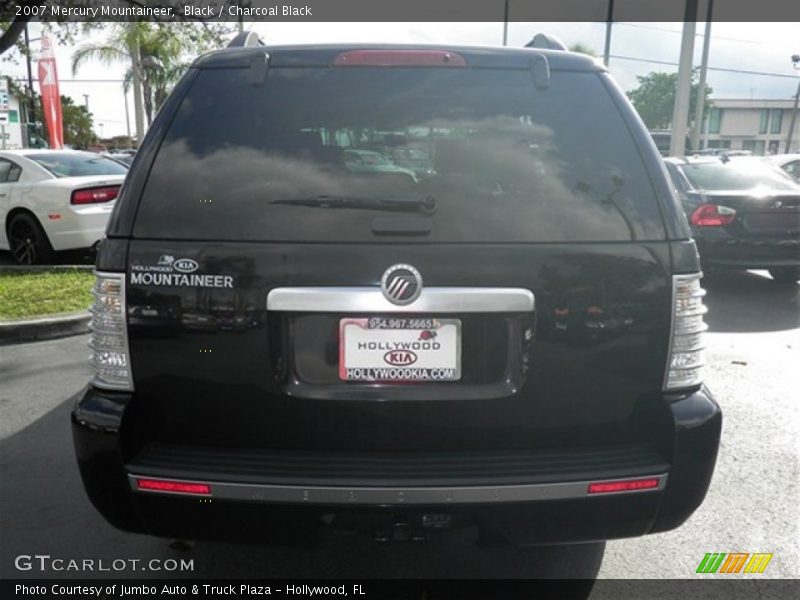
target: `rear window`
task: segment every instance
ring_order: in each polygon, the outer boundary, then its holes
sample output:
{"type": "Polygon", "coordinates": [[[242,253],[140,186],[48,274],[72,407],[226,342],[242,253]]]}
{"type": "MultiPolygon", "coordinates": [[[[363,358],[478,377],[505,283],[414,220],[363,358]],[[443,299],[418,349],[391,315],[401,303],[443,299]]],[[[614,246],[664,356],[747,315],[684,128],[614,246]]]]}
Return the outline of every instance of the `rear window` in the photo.
{"type": "Polygon", "coordinates": [[[550,89],[537,90],[527,69],[360,68],[271,68],[264,86],[251,85],[246,69],[201,69],[163,139],[141,199],[133,235],[147,238],[291,241],[385,241],[464,242],[601,241],[664,238],[663,226],[652,188],[633,140],[598,73],[553,72],[550,89]]]}
{"type": "Polygon", "coordinates": [[[61,178],[79,176],[110,175],[124,175],[128,172],[125,166],[115,161],[102,156],[89,153],[65,153],[28,154],[27,157],[40,165],[56,177],[61,178]]]}
{"type": "Polygon", "coordinates": [[[784,172],[777,167],[768,164],[757,158],[731,159],[727,162],[719,161],[715,162],[686,164],[679,166],[695,188],[702,190],[717,191],[747,191],[762,188],[770,190],[795,191],[800,191],[800,187],[784,172]]]}

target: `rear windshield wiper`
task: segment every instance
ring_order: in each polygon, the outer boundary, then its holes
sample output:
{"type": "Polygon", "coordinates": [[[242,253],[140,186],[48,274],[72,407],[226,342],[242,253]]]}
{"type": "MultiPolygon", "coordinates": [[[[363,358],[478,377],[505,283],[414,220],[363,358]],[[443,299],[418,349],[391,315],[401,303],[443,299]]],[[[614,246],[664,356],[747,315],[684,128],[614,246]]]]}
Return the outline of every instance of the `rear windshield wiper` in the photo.
{"type": "Polygon", "coordinates": [[[436,199],[432,196],[412,195],[375,196],[317,195],[319,196],[283,199],[270,201],[274,204],[326,208],[342,208],[405,212],[421,212],[430,214],[436,211],[437,207],[436,199]]]}

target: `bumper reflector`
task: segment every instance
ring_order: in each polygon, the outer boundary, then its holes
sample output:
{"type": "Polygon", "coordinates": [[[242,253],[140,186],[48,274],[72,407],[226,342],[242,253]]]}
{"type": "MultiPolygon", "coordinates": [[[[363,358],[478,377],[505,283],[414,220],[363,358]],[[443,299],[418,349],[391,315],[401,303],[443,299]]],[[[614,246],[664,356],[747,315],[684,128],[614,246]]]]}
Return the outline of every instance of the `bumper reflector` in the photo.
{"type": "Polygon", "coordinates": [[[173,493],[195,495],[211,495],[211,488],[209,484],[192,482],[145,479],[141,479],[137,478],[137,489],[145,491],[170,492],[173,493]]]}
{"type": "Polygon", "coordinates": [[[646,478],[642,479],[619,481],[598,482],[589,484],[587,491],[588,494],[597,494],[636,491],[654,489],[658,488],[660,480],[657,478],[646,478]]]}

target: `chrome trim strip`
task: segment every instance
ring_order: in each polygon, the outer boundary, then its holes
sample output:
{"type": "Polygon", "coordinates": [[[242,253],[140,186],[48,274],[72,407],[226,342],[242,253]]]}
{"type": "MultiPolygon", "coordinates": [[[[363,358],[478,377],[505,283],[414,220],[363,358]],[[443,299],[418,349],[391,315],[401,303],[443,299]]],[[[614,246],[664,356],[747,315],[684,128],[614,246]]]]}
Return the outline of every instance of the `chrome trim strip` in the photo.
{"type": "Polygon", "coordinates": [[[211,486],[211,498],[228,500],[273,503],[304,504],[383,505],[479,504],[570,499],[591,497],[587,491],[590,483],[625,481],[650,477],[660,479],[657,488],[590,495],[596,497],[624,494],[637,494],[664,490],[668,476],[666,473],[625,478],[572,482],[518,485],[442,487],[352,487],[245,484],[155,477],[128,473],[128,479],[132,490],[137,493],[182,496],[195,496],[191,494],[137,489],[136,478],[194,483],[206,483],[211,486]]]}
{"type": "Polygon", "coordinates": [[[418,299],[407,305],[396,305],[387,300],[379,287],[288,287],[271,289],[267,297],[267,309],[271,311],[358,313],[493,313],[532,312],[535,306],[534,295],[530,290],[522,288],[438,287],[424,287],[418,299]]]}

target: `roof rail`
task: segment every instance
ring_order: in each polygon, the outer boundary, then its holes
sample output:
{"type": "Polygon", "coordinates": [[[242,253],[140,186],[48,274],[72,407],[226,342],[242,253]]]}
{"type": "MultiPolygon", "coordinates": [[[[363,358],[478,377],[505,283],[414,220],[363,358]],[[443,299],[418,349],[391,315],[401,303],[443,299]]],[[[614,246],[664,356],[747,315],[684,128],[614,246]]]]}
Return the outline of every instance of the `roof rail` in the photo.
{"type": "Polygon", "coordinates": [[[227,46],[227,48],[257,46],[262,46],[264,45],[257,33],[252,31],[245,31],[247,32],[242,32],[236,35],[227,46]]]}
{"type": "Polygon", "coordinates": [[[551,34],[539,33],[534,36],[532,40],[525,45],[526,48],[534,48],[567,51],[568,49],[566,45],[557,37],[551,34]]]}

